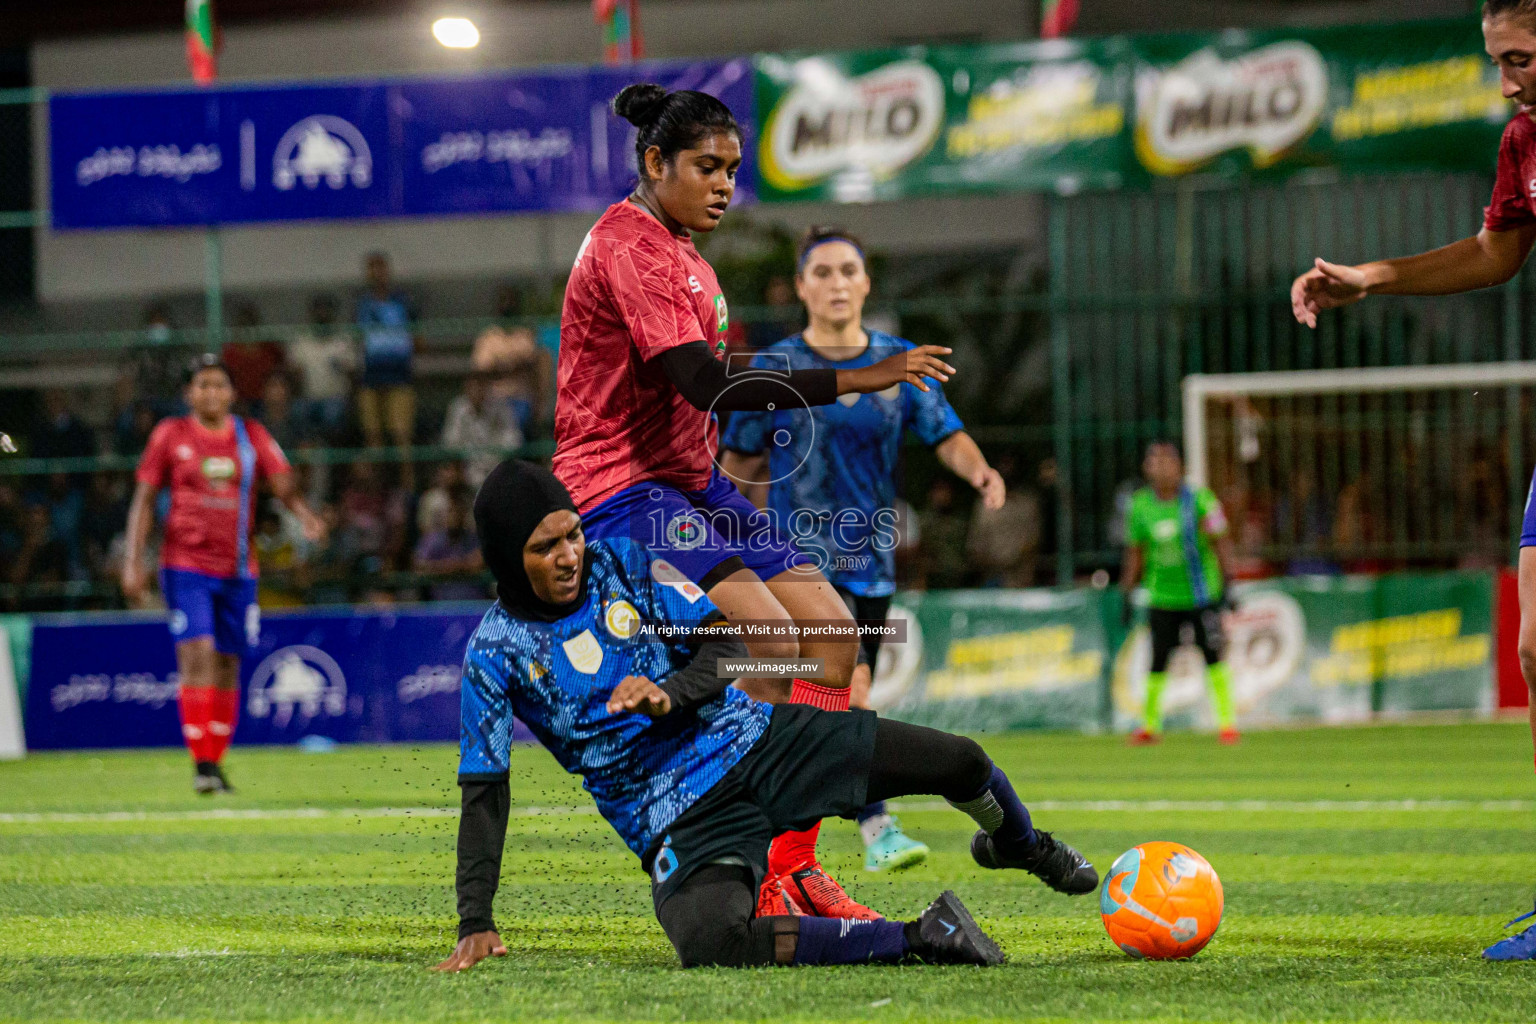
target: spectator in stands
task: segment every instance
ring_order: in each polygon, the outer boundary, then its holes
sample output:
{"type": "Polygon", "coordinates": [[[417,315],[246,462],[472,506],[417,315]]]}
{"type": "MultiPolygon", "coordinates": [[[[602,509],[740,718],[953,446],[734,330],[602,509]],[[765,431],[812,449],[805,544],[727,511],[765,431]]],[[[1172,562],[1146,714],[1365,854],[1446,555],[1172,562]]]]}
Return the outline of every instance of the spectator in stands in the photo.
{"type": "Polygon", "coordinates": [[[71,576],[81,575],[82,557],[81,530],[85,503],[83,486],[76,486],[76,481],[87,479],[83,476],[73,477],[63,473],[52,473],[46,479],[46,487],[39,502],[49,515],[51,535],[65,545],[71,576]]]}
{"type": "Polygon", "coordinates": [[[532,328],[512,325],[508,322],[521,313],[521,295],[514,287],[506,286],[497,293],[497,316],[502,322],[488,327],[475,341],[472,356],[473,370],[484,375],[490,385],[491,400],[509,405],[521,435],[526,436],[532,433],[536,425],[544,423],[550,414],[549,401],[553,394],[553,360],[548,350],[539,345],[532,328]]]}
{"type": "Polygon", "coordinates": [[[30,437],[29,454],[35,458],[70,458],[91,457],[99,454],[95,433],[76,416],[71,407],[68,394],[61,389],[51,388],[42,393],[43,413],[30,437]]]}
{"type": "Polygon", "coordinates": [[[291,341],[287,352],[289,366],[298,376],[297,392],[299,412],[324,441],[335,441],[345,419],[352,379],[358,368],[357,344],[349,332],[337,324],[337,305],[331,295],[316,295],[310,302],[308,327],[291,341]]]}
{"type": "Polygon", "coordinates": [[[341,508],[336,502],[329,502],[321,506],[319,513],[327,528],[327,541],[310,553],[304,567],[305,576],[308,586],[308,597],[311,604],[343,604],[351,599],[351,586],[361,554],[355,545],[356,536],[347,532],[341,508]]]}
{"type": "Polygon", "coordinates": [[[21,596],[12,602],[12,609],[24,612],[44,610],[56,606],[60,586],[70,578],[70,559],[67,545],[53,533],[47,506],[35,503],[26,505],[22,517],[21,544],[11,564],[9,582],[16,587],[48,587],[49,591],[21,596]]]}
{"type": "Polygon", "coordinates": [[[425,535],[445,527],[448,509],[454,489],[465,485],[464,466],[455,460],[439,464],[435,472],[433,486],[421,496],[417,506],[416,521],[418,534],[425,535]]]}
{"type": "Polygon", "coordinates": [[[261,608],[280,607],[297,607],[304,605],[303,592],[297,574],[302,562],[300,546],[293,537],[284,530],[282,520],[270,504],[263,502],[257,514],[257,530],[254,540],[261,572],[258,582],[258,600],[261,608]]]}
{"type": "Polygon", "coordinates": [[[113,542],[125,530],[129,503],[129,478],[127,474],[99,471],[92,475],[90,485],[86,493],[81,519],[80,532],[83,565],[90,578],[104,580],[116,578],[109,570],[113,542]]]}
{"type": "Polygon", "coordinates": [[[471,487],[477,489],[499,462],[523,443],[523,437],[507,405],[490,400],[490,385],[482,374],[474,373],[465,380],[463,392],[453,400],[449,407],[442,434],[442,445],[452,448],[481,448],[487,450],[465,460],[465,476],[471,487]]]}
{"type": "Polygon", "coordinates": [[[255,337],[261,325],[261,315],[254,303],[244,302],[235,309],[230,324],[239,339],[227,342],[222,346],[221,359],[227,370],[236,395],[236,399],[242,408],[249,409],[261,400],[267,380],[283,366],[284,354],[282,346],[272,340],[259,340],[255,337]]]}
{"type": "MultiPolygon", "coordinates": [[[[71,409],[68,394],[60,389],[48,389],[43,396],[43,416],[31,436],[30,453],[32,457],[45,459],[90,458],[100,454],[95,432],[80,420],[71,409]]],[[[79,512],[83,501],[83,492],[87,478],[84,473],[61,473],[52,474],[28,487],[28,500],[46,505],[58,536],[68,545],[72,565],[78,565],[79,512]]]]}
{"type": "Polygon", "coordinates": [[[1347,522],[1340,530],[1334,530],[1335,515],[1317,489],[1313,477],[1301,466],[1292,474],[1290,487],[1278,494],[1274,509],[1275,521],[1273,535],[1278,543],[1289,547],[1293,553],[1285,570],[1292,575],[1336,574],[1340,568],[1327,557],[1331,541],[1346,557],[1357,556],[1360,552],[1352,550],[1362,537],[1352,526],[1355,506],[1347,495],[1363,496],[1364,480],[1358,480],[1342,489],[1339,495],[1340,511],[1347,522]]]}
{"type": "Polygon", "coordinates": [[[966,544],[966,551],[982,585],[1020,588],[1032,586],[1035,578],[1040,536],[1039,498],[1032,489],[1018,487],[1016,459],[1005,452],[995,466],[1007,485],[1004,502],[1001,508],[989,510],[982,501],[974,503],[966,544]]]}
{"type": "Polygon", "coordinates": [[[0,480],[0,579],[9,579],[9,569],[22,542],[23,508],[18,490],[10,481],[0,480]]]}
{"type": "MultiPolygon", "coordinates": [[[[416,572],[436,574],[477,574],[483,569],[483,563],[479,543],[470,521],[473,493],[467,487],[459,486],[452,491],[443,526],[422,536],[414,552],[413,567],[416,572]]],[[[487,589],[484,583],[474,580],[456,580],[432,584],[428,591],[431,600],[473,600],[485,598],[487,589]]]]}
{"type": "Polygon", "coordinates": [[[922,517],[922,541],[921,554],[922,574],[926,588],[941,589],[964,587],[967,582],[967,558],[965,548],[967,521],[957,504],[954,486],[949,475],[936,476],[929,490],[927,507],[922,517]]]}
{"type": "Polygon", "coordinates": [[[899,495],[891,505],[895,516],[892,529],[895,539],[895,572],[898,590],[922,589],[921,570],[921,530],[919,517],[909,501],[899,495]]]}
{"type": "Polygon", "coordinates": [[[763,297],[763,305],[773,308],[773,313],[765,319],[754,321],[747,326],[746,335],[748,345],[754,350],[765,348],[797,333],[803,329],[805,319],[790,278],[783,275],[775,275],[767,281],[763,297]]]}
{"type": "Polygon", "coordinates": [[[157,421],[153,407],[149,402],[136,397],[124,404],[120,409],[114,422],[112,449],[117,455],[136,456],[142,452],[157,421]]]}
{"type": "Polygon", "coordinates": [[[291,388],[287,375],[277,371],[267,378],[263,386],[260,402],[253,408],[252,413],[263,425],[282,448],[291,451],[308,439],[308,426],[291,398],[291,388]]]}
{"type": "Polygon", "coordinates": [[[346,546],[351,547],[361,560],[375,559],[373,568],[377,570],[377,560],[384,546],[385,530],[386,496],[377,467],[372,462],[357,462],[349,467],[347,485],[340,498],[341,523],[346,546]]]}
{"type": "Polygon", "coordinates": [[[357,304],[355,320],[361,335],[362,359],[361,387],[357,396],[360,423],[366,444],[382,448],[386,431],[401,452],[402,471],[406,487],[414,487],[414,472],[408,451],[413,439],[415,423],[414,355],[420,344],[412,329],[416,314],[404,295],[393,289],[390,261],[382,251],[368,254],[365,264],[367,290],[357,304]]]}
{"type": "Polygon", "coordinates": [[[1059,501],[1059,487],[1057,463],[1054,458],[1045,458],[1039,464],[1037,472],[1037,489],[1041,521],[1036,585],[1048,586],[1057,583],[1057,556],[1059,549],[1058,519],[1059,501]]]}
{"type": "Polygon", "coordinates": [[[174,329],[168,308],[158,303],[146,308],[143,321],[143,345],[133,351],[132,366],[138,400],[149,404],[151,424],[166,416],[184,415],[188,411],[182,395],[182,370],[191,346],[174,341],[174,329]]]}

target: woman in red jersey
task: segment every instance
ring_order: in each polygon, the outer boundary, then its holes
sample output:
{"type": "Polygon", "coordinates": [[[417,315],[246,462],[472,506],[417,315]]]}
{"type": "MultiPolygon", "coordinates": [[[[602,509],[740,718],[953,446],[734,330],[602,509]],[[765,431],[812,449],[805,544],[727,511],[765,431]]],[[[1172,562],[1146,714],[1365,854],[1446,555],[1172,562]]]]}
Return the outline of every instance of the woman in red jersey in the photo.
{"type": "MultiPolygon", "coordinates": [[[[1536,241],[1536,0],[1484,0],[1482,28],[1486,51],[1499,69],[1503,96],[1520,106],[1504,131],[1498,154],[1495,185],[1479,234],[1424,253],[1348,266],[1315,259],[1314,267],[1294,280],[1290,295],[1297,320],[1315,329],[1320,311],[1349,305],[1373,294],[1406,295],[1445,295],[1504,284],[1519,272],[1536,241]]],[[[1532,736],[1536,744],[1536,506],[1528,496],[1520,544],[1518,593],[1521,616],[1517,648],[1523,675],[1532,693],[1530,716],[1532,736]]],[[[1536,925],[1490,946],[1482,955],[1491,960],[1536,960],[1536,925]]]]}
{"type": "Polygon", "coordinates": [[[152,432],[136,473],[136,486],[129,512],[122,588],[130,604],[142,601],[148,582],[142,559],[158,492],[167,486],[172,492],[162,551],[161,581],[175,645],[180,683],[178,696],[183,735],[195,764],[194,789],[202,794],[229,790],[220,765],[238,718],[240,657],[259,640],[259,608],[256,602],[257,564],[250,541],[255,525],[256,486],[262,479],[300,519],[307,539],[322,540],[326,528],[298,494],[284,453],[260,423],[230,414],[234,393],[228,371],[211,353],[193,363],[185,397],[192,414],[164,419],[152,432]]]}
{"type": "MultiPolygon", "coordinates": [[[[831,584],[788,539],[787,528],[757,510],[713,464],[718,447],[716,412],[824,405],[848,394],[875,392],[906,382],[926,390],[925,379],[948,380],[947,349],[924,345],[858,369],[757,369],[720,360],[729,311],[713,270],[696,249],[690,233],[713,231],[731,202],[742,157],[741,132],[726,105],[708,94],[644,84],[626,87],[614,100],[613,110],[636,127],[639,180],[633,195],[607,209],[583,241],[567,285],[561,323],[553,470],[573,495],[589,538],[629,536],[653,551],[656,579],[705,592],[732,623],[825,624],[816,639],[799,639],[785,629],[743,638],[754,657],[820,659],[822,675],[794,681],[791,700],[844,711],[859,644],[852,618],[831,584]]],[[[813,872],[806,885],[826,895],[806,910],[830,916],[868,915],[814,865],[814,829],[779,847],[792,851],[777,861],[813,872]]]]}

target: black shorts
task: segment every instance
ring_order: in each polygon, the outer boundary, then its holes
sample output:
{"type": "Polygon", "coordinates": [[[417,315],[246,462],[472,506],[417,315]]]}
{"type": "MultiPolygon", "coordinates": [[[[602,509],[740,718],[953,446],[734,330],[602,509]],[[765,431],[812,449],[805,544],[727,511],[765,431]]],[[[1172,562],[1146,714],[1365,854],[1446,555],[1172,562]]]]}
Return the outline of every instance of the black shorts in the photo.
{"type": "MultiPolygon", "coordinates": [[[[835,587],[856,621],[882,623],[886,621],[893,596],[874,597],[859,596],[841,587],[835,587]]],[[[861,636],[857,664],[867,664],[874,672],[883,637],[878,634],[861,636]]]]}
{"type": "Polygon", "coordinates": [[[783,832],[805,829],[820,819],[854,813],[864,806],[873,754],[877,716],[873,711],[827,712],[804,705],[775,705],[767,732],[729,772],[696,803],[675,820],[659,845],[642,860],[651,877],[654,904],[657,910],[696,869],[713,863],[738,864],[752,871],[754,894],[766,875],[768,850],[773,838],[783,832]]]}
{"type": "Polygon", "coordinates": [[[1152,642],[1151,672],[1165,672],[1173,650],[1190,641],[1200,648],[1209,666],[1223,660],[1226,644],[1219,605],[1210,606],[1188,610],[1169,610],[1150,608],[1148,612],[1148,624],[1152,642]],[[1187,640],[1185,634],[1186,627],[1190,632],[1187,640]]]}

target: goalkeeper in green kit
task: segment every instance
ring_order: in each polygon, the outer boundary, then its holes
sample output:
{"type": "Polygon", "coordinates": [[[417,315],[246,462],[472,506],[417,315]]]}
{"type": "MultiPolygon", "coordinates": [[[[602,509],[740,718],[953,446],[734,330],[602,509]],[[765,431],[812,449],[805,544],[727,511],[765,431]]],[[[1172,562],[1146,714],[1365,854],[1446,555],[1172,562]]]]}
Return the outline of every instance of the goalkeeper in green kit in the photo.
{"type": "Polygon", "coordinates": [[[1156,441],[1148,447],[1142,469],[1149,485],[1134,494],[1126,523],[1126,546],[1121,583],[1125,623],[1131,623],[1133,592],[1144,577],[1148,595],[1148,622],[1152,645],[1152,662],[1148,678],[1143,724],[1129,738],[1134,745],[1158,743],[1162,730],[1161,698],[1166,684],[1169,658],[1178,645],[1193,641],[1205,657],[1222,743],[1233,744],[1240,738],[1235,727],[1230,670],[1224,660],[1226,646],[1221,614],[1232,606],[1224,568],[1234,560],[1222,505],[1211,490],[1186,484],[1181,452],[1171,441],[1156,441]]]}

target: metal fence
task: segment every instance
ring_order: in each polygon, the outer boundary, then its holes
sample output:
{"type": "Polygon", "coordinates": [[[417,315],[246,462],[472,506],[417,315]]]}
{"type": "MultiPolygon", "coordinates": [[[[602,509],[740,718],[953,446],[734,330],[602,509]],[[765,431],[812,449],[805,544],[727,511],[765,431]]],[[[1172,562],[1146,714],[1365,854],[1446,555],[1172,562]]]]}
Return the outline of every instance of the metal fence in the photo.
{"type": "MultiPolygon", "coordinates": [[[[1324,319],[1315,333],[1293,322],[1286,290],[1316,254],[1344,262],[1427,249],[1476,232],[1491,180],[1481,175],[1344,178],[1321,173],[1273,183],[1192,178],[1153,191],[1046,197],[1043,251],[932,254],[883,262],[873,309],[891,316],[912,341],[952,344],[961,373],[949,389],[955,405],[994,460],[1004,462],[1015,486],[1035,490],[1048,521],[1036,553],[1060,583],[1118,561],[1117,511],[1135,481],[1146,442],[1181,433],[1180,383],[1186,374],[1479,362],[1531,358],[1533,345],[1523,338],[1522,309],[1534,280],[1529,272],[1502,289],[1431,300],[1376,299],[1324,319]]],[[[290,339],[298,325],[231,329],[223,316],[224,294],[216,272],[209,275],[202,322],[162,337],[127,321],[110,330],[50,330],[36,306],[21,305],[0,337],[0,364],[116,361],[159,350],[167,354],[215,348],[227,341],[290,339]]],[[[0,293],[31,297],[31,232],[47,229],[47,210],[31,209],[31,153],[7,150],[0,160],[0,265],[12,266],[0,293]]],[[[1506,422],[1492,429],[1500,487],[1484,491],[1502,504],[1498,542],[1509,550],[1524,494],[1526,427],[1506,422]]],[[[1451,562],[1464,534],[1453,510],[1431,509],[1442,518],[1434,551],[1389,539],[1379,554],[1394,565],[1451,562]]],[[[467,361],[469,342],[491,317],[425,319],[417,326],[429,349],[467,361]]],[[[0,461],[0,480],[99,470],[122,472],[134,461],[128,453],[70,464],[11,457],[0,461]]],[[[0,91],[0,128],[29,139],[45,98],[39,90],[0,91]]],[[[319,466],[394,459],[397,454],[344,444],[302,450],[297,460],[319,466]]],[[[752,296],[733,296],[733,321],[794,327],[795,310],[751,305],[752,296]]],[[[905,490],[920,511],[936,466],[925,453],[913,452],[905,490]]],[[[1281,559],[1326,554],[1317,538],[1279,533],[1266,544],[1288,546],[1281,559]]],[[[546,331],[557,326],[552,307],[518,321],[546,331]]],[[[76,582],[70,593],[105,595],[103,585],[76,582]]],[[[1379,415],[1406,419],[1413,411],[1387,402],[1379,415]]],[[[429,462],[455,453],[423,448],[413,456],[429,462]]],[[[548,439],[536,437],[529,453],[548,452],[548,439]]],[[[210,269],[217,270],[218,249],[210,243],[210,269]]]]}

